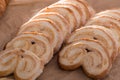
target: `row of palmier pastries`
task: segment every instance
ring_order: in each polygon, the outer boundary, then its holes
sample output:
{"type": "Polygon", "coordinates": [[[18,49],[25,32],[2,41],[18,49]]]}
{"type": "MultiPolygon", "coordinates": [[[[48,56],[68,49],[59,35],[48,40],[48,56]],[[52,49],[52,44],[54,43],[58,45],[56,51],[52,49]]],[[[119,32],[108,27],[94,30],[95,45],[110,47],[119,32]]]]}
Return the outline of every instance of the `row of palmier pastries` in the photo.
{"type": "Polygon", "coordinates": [[[102,78],[108,73],[111,68],[113,62],[118,54],[120,47],[120,13],[120,9],[117,9],[113,10],[108,10],[101,12],[97,14],[87,22],[86,26],[83,27],[74,31],[69,38],[65,41],[66,44],[60,52],[59,57],[59,61],[61,68],[65,69],[66,70],[73,70],[82,66],[82,67],[87,75],[92,78],[102,78]]]}
{"type": "Polygon", "coordinates": [[[72,31],[73,31],[86,23],[87,20],[95,14],[95,12],[88,4],[85,0],[61,0],[45,8],[40,11],[32,18],[27,22],[24,24],[23,24],[18,33],[17,36],[6,45],[5,51],[1,52],[0,57],[0,76],[6,76],[12,73],[14,73],[15,79],[18,80],[35,80],[43,71],[45,63],[46,64],[50,61],[53,56],[53,54],[57,52],[60,48],[66,37],[70,35],[72,31]]]}
{"type": "Polygon", "coordinates": [[[9,0],[0,0],[0,18],[2,16],[5,11],[8,4],[9,0]]]}

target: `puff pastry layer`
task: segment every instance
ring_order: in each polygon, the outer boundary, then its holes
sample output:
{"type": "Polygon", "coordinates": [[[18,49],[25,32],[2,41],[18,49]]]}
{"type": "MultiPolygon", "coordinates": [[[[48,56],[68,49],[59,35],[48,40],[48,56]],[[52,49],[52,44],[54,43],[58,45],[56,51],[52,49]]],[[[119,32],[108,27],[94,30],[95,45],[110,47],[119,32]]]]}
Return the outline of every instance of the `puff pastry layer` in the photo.
{"type": "Polygon", "coordinates": [[[41,60],[35,55],[31,52],[23,49],[15,48],[17,49],[10,50],[6,50],[0,53],[0,77],[10,75],[8,74],[14,73],[15,77],[16,80],[31,80],[29,79],[33,80],[37,78],[35,77],[37,77],[42,73],[44,66],[41,60]]]}
{"type": "Polygon", "coordinates": [[[109,59],[109,54],[103,45],[97,41],[93,40],[85,39],[81,40],[79,42],[75,42],[68,45],[63,48],[59,55],[59,62],[61,67],[66,70],[73,70],[81,66],[83,66],[84,69],[86,73],[93,77],[103,76],[103,73],[107,73],[107,72],[111,66],[111,61],[109,59]]]}
{"type": "Polygon", "coordinates": [[[112,64],[116,58],[120,50],[120,9],[115,9],[111,10],[108,10],[98,13],[93,17],[89,20],[85,26],[76,30],[65,40],[65,44],[61,51],[60,50],[59,59],[59,63],[61,68],[67,70],[73,70],[82,66],[85,72],[89,77],[97,79],[99,78],[103,78],[104,76],[108,74],[108,73],[111,68],[112,64]]]}
{"type": "MultiPolygon", "coordinates": [[[[42,72],[44,64],[45,65],[51,60],[54,54],[55,53],[59,51],[62,45],[65,41],[75,29],[79,28],[85,24],[87,20],[95,14],[95,12],[93,8],[84,0],[61,0],[41,10],[27,22],[21,26],[19,31],[16,37],[7,44],[5,49],[12,54],[11,55],[7,57],[11,57],[13,55],[16,57],[11,59],[16,59],[10,62],[13,64],[10,64],[6,65],[5,70],[4,69],[0,71],[3,76],[10,75],[8,74],[14,73],[16,80],[35,80],[42,72]],[[15,54],[11,51],[17,51],[15,49],[25,50],[25,53],[28,53],[28,56],[27,54],[23,54],[21,57],[15,54]],[[39,60],[40,62],[40,63],[38,62],[39,60]],[[36,56],[36,60],[35,58],[36,56]]],[[[7,60],[7,58],[0,58],[3,59],[3,62],[7,60]]],[[[5,65],[0,65],[3,69],[5,65]]],[[[18,52],[17,54],[19,53],[19,50],[17,50],[18,52]]]]}

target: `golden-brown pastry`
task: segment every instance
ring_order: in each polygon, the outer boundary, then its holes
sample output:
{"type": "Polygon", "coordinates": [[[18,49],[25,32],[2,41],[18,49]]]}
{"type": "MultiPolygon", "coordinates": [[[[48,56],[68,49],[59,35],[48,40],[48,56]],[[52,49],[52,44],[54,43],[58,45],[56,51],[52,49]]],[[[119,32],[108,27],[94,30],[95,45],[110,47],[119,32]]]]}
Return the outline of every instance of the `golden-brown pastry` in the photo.
{"type": "Polygon", "coordinates": [[[118,49],[118,53],[120,53],[120,9],[114,9],[112,10],[107,10],[99,13],[94,16],[96,17],[91,18],[86,25],[101,25],[107,28],[108,28],[113,32],[114,36],[114,38],[115,36],[118,43],[118,47],[119,45],[118,49]]]}
{"type": "Polygon", "coordinates": [[[34,80],[42,73],[44,66],[41,60],[35,55],[33,55],[35,54],[31,52],[23,49],[17,49],[19,48],[11,50],[6,50],[2,52],[1,51],[0,58],[0,76],[6,76],[12,73],[16,74],[15,75],[16,80],[34,80]]]}
{"type": "Polygon", "coordinates": [[[6,9],[7,5],[9,1],[10,0],[0,0],[0,16],[2,16],[6,9]]]}
{"type": "Polygon", "coordinates": [[[36,55],[29,51],[24,50],[20,50],[24,53],[22,54],[16,54],[19,55],[18,60],[17,66],[16,66],[14,74],[15,75],[15,79],[18,80],[35,80],[43,71],[44,66],[42,62],[40,60],[36,55]]]}
{"type": "Polygon", "coordinates": [[[99,42],[94,40],[84,39],[85,40],[81,40],[77,42],[72,43],[66,46],[60,51],[59,58],[59,63],[61,67],[62,68],[66,70],[73,70],[81,66],[83,66],[84,69],[87,74],[89,74],[88,76],[95,78],[103,77],[105,73],[106,74],[108,72],[111,66],[111,62],[109,58],[108,52],[104,46],[100,43],[99,42]]]}
{"type": "Polygon", "coordinates": [[[61,67],[62,68],[66,70],[73,70],[82,66],[85,72],[89,77],[94,78],[103,78],[108,73],[111,68],[112,64],[114,61],[120,50],[120,9],[115,9],[117,10],[109,10],[101,12],[97,14],[92,18],[90,19],[86,25],[86,26],[83,27],[74,31],[68,39],[65,40],[66,44],[60,52],[59,57],[59,63],[61,67]]]}
{"type": "Polygon", "coordinates": [[[6,76],[14,72],[14,70],[16,67],[18,56],[14,53],[18,53],[18,50],[6,50],[1,52],[0,53],[0,77],[6,76]]]}
{"type": "Polygon", "coordinates": [[[112,31],[113,31],[115,37],[116,37],[119,43],[120,39],[120,9],[115,9],[117,10],[109,10],[101,12],[95,15],[95,17],[91,18],[86,25],[98,25],[103,26],[110,29],[112,31]]]}
{"type": "Polygon", "coordinates": [[[50,20],[46,19],[36,19],[38,20],[34,20],[27,23],[23,25],[20,29],[19,33],[17,34],[20,34],[24,32],[35,32],[42,33],[46,35],[50,41],[51,45],[53,48],[57,48],[61,46],[60,43],[61,45],[62,40],[60,39],[62,35],[59,35],[58,30],[56,30],[53,26],[55,25],[53,24],[52,23],[50,20]]]}
{"type": "MultiPolygon", "coordinates": [[[[72,11],[75,18],[76,24],[76,28],[80,27],[81,22],[82,18],[81,17],[81,13],[79,11],[78,7],[75,5],[67,1],[68,2],[64,1],[59,1],[58,3],[54,4],[54,6],[57,5],[59,7],[63,6],[61,7],[65,6],[63,7],[66,8],[67,10],[67,8],[72,11]]],[[[86,16],[87,15],[83,16],[86,17],[86,16]]],[[[84,9],[83,8],[83,10],[84,10],[84,9]]]]}
{"type": "Polygon", "coordinates": [[[118,48],[117,50],[118,44],[115,37],[114,36],[112,32],[112,31],[107,28],[106,28],[103,26],[91,25],[93,26],[86,26],[76,30],[76,31],[72,33],[72,34],[68,39],[66,43],[67,43],[67,44],[72,42],[79,41],[82,39],[90,39],[99,41],[100,43],[104,45],[104,47],[106,47],[108,49],[109,55],[112,60],[113,61],[116,57],[118,53],[118,48]]]}
{"type": "Polygon", "coordinates": [[[60,48],[66,37],[67,38],[71,33],[71,32],[85,24],[88,19],[95,14],[94,10],[91,8],[85,0],[62,0],[45,8],[40,11],[34,16],[29,21],[22,25],[19,31],[17,36],[7,44],[5,49],[9,51],[7,52],[5,51],[7,57],[3,58],[5,59],[1,58],[3,57],[0,53],[0,64],[1,62],[0,67],[0,74],[3,74],[0,76],[5,76],[10,74],[14,72],[16,80],[34,80],[42,73],[43,67],[46,64],[50,61],[53,56],[53,53],[57,52],[60,48]],[[6,64],[6,59],[8,62],[10,64],[6,65],[3,65],[3,63],[6,64]],[[11,59],[11,56],[15,56],[16,57],[11,59]],[[9,61],[11,61],[11,65],[9,62],[9,61]],[[13,62],[12,59],[15,59],[13,62]],[[11,60],[9,60],[9,56],[10,58],[11,60]],[[5,71],[4,69],[5,67],[5,71]]]}
{"type": "Polygon", "coordinates": [[[40,13],[45,12],[56,12],[63,16],[64,17],[65,17],[68,22],[69,22],[70,26],[71,29],[69,30],[73,31],[77,28],[81,26],[80,24],[82,23],[82,25],[85,24],[85,23],[90,17],[94,15],[95,11],[89,6],[85,0],[63,0],[59,1],[56,3],[47,7],[47,8],[41,10],[40,13]]]}
{"type": "MultiPolygon", "coordinates": [[[[76,7],[77,10],[78,8],[77,12],[78,10],[81,17],[81,20],[78,21],[81,21],[82,24],[80,25],[84,25],[88,19],[94,15],[95,14],[95,10],[84,0],[61,0],[60,2],[63,4],[74,6],[76,7]]],[[[80,17],[78,16],[76,16],[76,19],[80,17]]],[[[79,23],[78,22],[78,24],[79,24],[79,23]]]]}
{"type": "Polygon", "coordinates": [[[32,18],[26,23],[22,26],[18,34],[21,34],[23,32],[28,32],[30,31],[42,33],[46,34],[49,38],[49,39],[51,42],[54,49],[54,52],[57,52],[60,48],[63,42],[68,35],[69,37],[69,33],[70,33],[77,28],[84,24],[85,24],[85,23],[90,17],[94,15],[95,11],[90,7],[86,1],[82,0],[81,1],[75,0],[76,1],[68,0],[63,0],[56,2],[56,3],[49,6],[43,9],[39,12],[32,18]],[[51,28],[55,30],[54,31],[52,30],[51,29],[51,28]]]}
{"type": "Polygon", "coordinates": [[[97,45],[98,43],[97,41],[97,44],[93,44],[95,43],[93,42],[88,41],[88,42],[88,44],[87,43],[86,41],[84,41],[86,40],[82,41],[86,43],[86,45],[88,45],[89,45],[89,47],[93,49],[93,52],[91,51],[88,50],[90,49],[87,50],[88,54],[88,55],[87,55],[84,57],[82,65],[85,72],[89,77],[94,78],[98,78],[96,79],[101,78],[103,78],[107,73],[108,75],[109,70],[110,70],[112,65],[111,60],[108,55],[109,55],[109,51],[108,53],[106,49],[104,46],[100,45],[99,46],[97,45]],[[89,55],[89,52],[91,53],[89,55]],[[95,50],[95,54],[94,52],[95,50]]]}
{"type": "Polygon", "coordinates": [[[18,36],[11,41],[7,44],[6,49],[12,49],[19,48],[31,51],[39,57],[44,63],[45,64],[49,62],[53,55],[53,48],[51,47],[49,42],[47,38],[43,35],[38,33],[28,32],[29,33],[25,33],[23,34],[18,36]]]}
{"type": "Polygon", "coordinates": [[[61,6],[54,5],[50,6],[42,10],[41,13],[44,12],[57,12],[61,15],[66,19],[67,19],[70,25],[69,24],[70,30],[70,32],[73,31],[74,27],[76,26],[76,22],[75,18],[73,14],[73,10],[72,12],[69,8],[66,8],[62,6],[61,6]]]}
{"type": "Polygon", "coordinates": [[[29,20],[40,19],[49,19],[53,21],[57,24],[60,29],[61,29],[63,38],[64,38],[71,33],[69,30],[70,27],[69,26],[68,20],[67,22],[66,19],[62,16],[56,12],[45,12],[43,13],[39,13],[36,15],[31,19],[29,20]]]}

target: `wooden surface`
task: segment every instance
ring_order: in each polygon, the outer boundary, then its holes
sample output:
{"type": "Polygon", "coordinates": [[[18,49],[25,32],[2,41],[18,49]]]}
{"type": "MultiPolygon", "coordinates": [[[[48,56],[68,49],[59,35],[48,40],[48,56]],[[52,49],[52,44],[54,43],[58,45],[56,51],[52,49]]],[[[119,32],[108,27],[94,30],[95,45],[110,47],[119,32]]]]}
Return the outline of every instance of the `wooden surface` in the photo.
{"type": "MultiPolygon", "coordinates": [[[[0,50],[2,50],[3,49],[5,44],[13,38],[14,38],[20,26],[27,21],[41,9],[59,0],[18,0],[19,1],[26,1],[26,3],[21,2],[21,4],[18,3],[20,2],[16,2],[17,0],[11,0],[11,1],[7,10],[3,17],[0,20],[0,50]],[[29,2],[32,1],[33,1],[33,3],[29,2]]],[[[57,62],[57,55],[55,55],[55,57],[51,60],[49,64],[47,64],[42,75],[37,79],[40,80],[93,80],[89,78],[84,74],[84,73],[81,68],[78,69],[74,71],[65,71],[60,69],[57,62]]],[[[97,12],[108,9],[115,8],[119,8],[120,6],[120,0],[87,0],[94,8],[97,12]]],[[[101,80],[120,80],[120,55],[119,55],[113,65],[112,69],[108,75],[103,79],[101,80]]]]}

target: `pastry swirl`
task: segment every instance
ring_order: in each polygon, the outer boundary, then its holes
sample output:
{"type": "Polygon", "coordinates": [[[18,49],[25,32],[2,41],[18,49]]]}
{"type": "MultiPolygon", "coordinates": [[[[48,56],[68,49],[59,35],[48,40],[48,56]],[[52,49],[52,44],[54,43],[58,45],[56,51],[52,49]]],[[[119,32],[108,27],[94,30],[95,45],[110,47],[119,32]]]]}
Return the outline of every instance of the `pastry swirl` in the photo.
{"type": "Polygon", "coordinates": [[[80,24],[84,25],[87,20],[92,16],[96,13],[95,12],[88,4],[85,0],[73,0],[75,1],[71,0],[62,0],[55,3],[56,4],[51,5],[44,9],[40,11],[40,13],[45,12],[56,12],[63,16],[64,18],[65,16],[65,19],[69,22],[71,30],[70,28],[70,30],[73,31],[76,29],[74,28],[78,28],[82,25],[80,24]]]}
{"type": "Polygon", "coordinates": [[[95,78],[99,78],[99,76],[104,76],[103,73],[107,73],[109,70],[111,66],[111,60],[109,58],[109,54],[107,50],[106,50],[104,46],[97,41],[93,40],[86,39],[82,40],[78,41],[80,42],[75,42],[68,45],[63,48],[59,55],[59,61],[61,68],[65,69],[66,70],[73,70],[81,66],[83,66],[84,69],[87,74],[89,74],[89,76],[95,78]]]}
{"type": "Polygon", "coordinates": [[[20,29],[18,33],[19,34],[23,33],[24,32],[36,32],[46,34],[44,35],[48,36],[49,39],[52,44],[53,47],[55,47],[57,43],[58,39],[58,34],[56,34],[57,32],[55,28],[53,26],[48,19],[36,19],[38,20],[34,20],[24,24],[20,29]]]}
{"type": "Polygon", "coordinates": [[[57,48],[61,46],[60,44],[62,40],[61,39],[61,35],[60,33],[60,38],[58,32],[57,31],[53,26],[50,20],[46,19],[36,19],[38,20],[34,20],[27,23],[23,25],[20,29],[19,33],[17,34],[20,34],[24,32],[36,32],[45,34],[48,38],[53,48],[57,48]]]}
{"type": "Polygon", "coordinates": [[[56,6],[58,5],[52,5],[40,11],[40,13],[45,12],[57,12],[61,15],[69,22],[70,26],[69,25],[70,29],[69,27],[70,31],[71,33],[73,31],[75,26],[76,26],[76,20],[74,14],[73,16],[73,11],[70,10],[70,9],[60,5],[56,6]]]}
{"type": "Polygon", "coordinates": [[[0,53],[0,77],[6,76],[14,72],[14,70],[16,67],[17,62],[18,58],[19,57],[15,54],[19,52],[16,50],[6,50],[1,52],[0,53]]]}
{"type": "MultiPolygon", "coordinates": [[[[64,1],[60,1],[55,4],[54,5],[60,6],[64,6],[64,8],[70,9],[72,11],[75,18],[76,24],[76,28],[79,28],[81,23],[80,19],[81,20],[82,20],[81,17],[81,13],[79,11],[78,6],[77,8],[74,4],[64,1]]],[[[84,18],[86,16],[85,14],[84,18]]]]}
{"type": "Polygon", "coordinates": [[[114,9],[112,10],[107,10],[99,13],[94,16],[96,17],[91,18],[86,25],[98,25],[103,26],[109,29],[113,32],[114,38],[115,36],[118,43],[118,49],[119,47],[118,54],[120,51],[120,9],[114,9]]]}
{"type": "Polygon", "coordinates": [[[19,48],[31,51],[35,54],[42,60],[43,60],[44,64],[48,63],[50,59],[51,59],[53,55],[53,50],[51,46],[50,48],[50,44],[47,38],[46,37],[41,35],[41,34],[36,33],[32,33],[28,32],[30,33],[25,33],[21,35],[19,35],[19,36],[15,38],[7,44],[6,49],[12,49],[19,48]]]}
{"type": "Polygon", "coordinates": [[[33,80],[37,78],[35,77],[37,77],[42,73],[44,65],[43,67],[43,65],[42,61],[35,55],[31,52],[23,49],[21,49],[15,48],[17,49],[10,50],[6,50],[2,52],[1,51],[0,58],[0,76],[6,76],[12,73],[14,73],[15,77],[16,80],[33,80]]]}
{"type": "Polygon", "coordinates": [[[109,71],[111,68],[112,64],[114,61],[120,50],[120,13],[120,9],[115,9],[117,10],[109,10],[101,12],[95,15],[94,17],[90,19],[86,25],[86,26],[83,27],[74,31],[68,39],[65,40],[66,44],[61,51],[59,55],[59,59],[60,67],[66,70],[73,70],[82,66],[85,72],[89,77],[97,79],[99,78],[103,78],[109,71]]]}
{"type": "Polygon", "coordinates": [[[100,42],[102,44],[108,49],[109,55],[109,56],[112,60],[112,61],[116,58],[118,50],[117,47],[118,47],[118,43],[117,43],[115,38],[113,36],[111,30],[108,29],[102,26],[99,26],[94,25],[90,26],[86,26],[76,30],[76,31],[72,33],[72,34],[68,39],[67,44],[72,42],[79,41],[82,39],[89,39],[96,40],[100,42]]]}
{"type": "Polygon", "coordinates": [[[66,4],[71,4],[76,6],[77,7],[81,17],[81,20],[82,24],[80,25],[84,25],[88,19],[94,15],[95,14],[95,10],[92,8],[91,7],[85,0],[62,0],[64,4],[66,1],[66,4]]]}
{"type": "Polygon", "coordinates": [[[113,30],[113,33],[116,37],[119,43],[120,39],[120,34],[119,36],[120,32],[120,18],[119,20],[120,16],[119,18],[120,13],[119,9],[117,10],[109,10],[101,12],[95,15],[95,17],[91,18],[86,25],[98,25],[103,26],[110,29],[112,32],[113,30]]]}
{"type": "Polygon", "coordinates": [[[41,63],[39,58],[31,52],[29,51],[25,51],[25,53],[23,49],[23,53],[25,54],[17,54],[21,56],[18,57],[18,62],[14,73],[16,80],[35,80],[43,71],[43,64],[41,63]]]}
{"type": "MultiPolygon", "coordinates": [[[[61,0],[45,8],[40,11],[34,16],[29,21],[22,25],[16,37],[12,40],[6,45],[5,52],[8,50],[7,54],[9,56],[3,59],[1,53],[0,62],[0,74],[3,74],[0,76],[6,76],[12,73],[14,73],[15,77],[16,80],[34,80],[42,73],[44,65],[45,65],[52,59],[53,55],[53,53],[57,52],[61,47],[62,44],[65,40],[72,32],[73,31],[78,28],[85,24],[87,20],[95,14],[95,12],[88,4],[85,0],[61,0]],[[14,58],[10,60],[12,64],[8,64],[4,61],[8,61],[9,62],[7,58],[12,57],[10,56],[15,56],[15,60],[14,58]]],[[[81,65],[77,65],[75,68],[79,67],[81,65]]],[[[75,59],[74,57],[71,58],[75,59]]]]}
{"type": "Polygon", "coordinates": [[[42,18],[45,19],[49,19],[55,22],[61,30],[63,35],[62,35],[64,39],[67,35],[69,35],[70,34],[68,21],[66,21],[66,19],[61,15],[56,12],[46,12],[42,13],[39,13],[36,15],[31,19],[30,20],[38,19],[42,18]]]}

